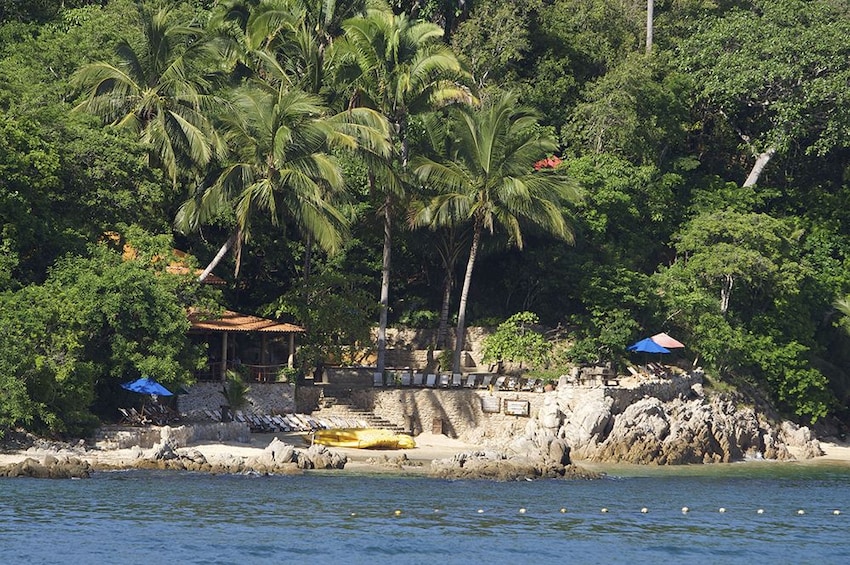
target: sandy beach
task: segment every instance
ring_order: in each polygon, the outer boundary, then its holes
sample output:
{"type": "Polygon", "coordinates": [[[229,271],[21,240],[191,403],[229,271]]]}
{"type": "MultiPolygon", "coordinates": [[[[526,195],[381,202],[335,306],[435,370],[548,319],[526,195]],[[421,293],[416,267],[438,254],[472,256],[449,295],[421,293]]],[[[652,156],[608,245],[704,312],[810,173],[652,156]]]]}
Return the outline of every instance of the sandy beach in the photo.
{"type": "MultiPolygon", "coordinates": [[[[449,458],[459,453],[481,450],[481,446],[472,445],[443,435],[424,433],[416,436],[416,447],[411,449],[375,449],[331,448],[346,457],[345,471],[427,473],[432,461],[449,458]]],[[[257,460],[275,438],[300,450],[305,450],[311,446],[310,433],[275,433],[271,434],[252,434],[250,443],[222,442],[205,442],[181,447],[178,452],[199,451],[211,465],[221,465],[239,458],[245,461],[257,460]]],[[[16,464],[28,458],[44,461],[46,457],[63,455],[74,456],[89,463],[93,468],[130,468],[150,451],[135,447],[124,449],[88,449],[70,448],[66,450],[40,449],[34,447],[26,450],[0,451],[0,467],[16,464]]],[[[798,458],[797,464],[850,464],[850,444],[827,441],[820,441],[825,455],[811,459],[798,458]]]]}
{"type": "MultiPolygon", "coordinates": [[[[423,473],[433,460],[453,457],[457,453],[475,450],[479,447],[441,435],[423,433],[416,437],[416,447],[411,449],[373,449],[331,448],[335,451],[347,457],[346,470],[368,469],[377,470],[386,469],[416,471],[420,469],[423,473]]],[[[266,448],[275,438],[298,449],[307,449],[311,446],[310,433],[275,433],[271,434],[252,434],[250,444],[231,442],[205,442],[181,447],[178,452],[193,450],[202,453],[209,463],[215,465],[238,459],[252,460],[260,457],[266,448]]],[[[16,464],[28,458],[43,461],[46,456],[72,455],[96,467],[130,467],[148,451],[137,447],[121,449],[89,449],[85,450],[73,448],[66,450],[39,449],[34,447],[26,450],[0,451],[0,467],[16,464]]]]}

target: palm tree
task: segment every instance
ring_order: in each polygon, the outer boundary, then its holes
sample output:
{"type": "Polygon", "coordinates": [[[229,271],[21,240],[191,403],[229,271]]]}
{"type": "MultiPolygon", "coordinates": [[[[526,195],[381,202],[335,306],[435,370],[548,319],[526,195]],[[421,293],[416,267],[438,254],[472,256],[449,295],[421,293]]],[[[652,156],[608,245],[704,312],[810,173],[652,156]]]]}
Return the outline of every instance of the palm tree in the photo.
{"type": "Polygon", "coordinates": [[[120,62],[116,65],[105,62],[93,63],[78,70],[73,77],[74,85],[87,90],[86,99],[74,109],[89,112],[116,126],[138,133],[142,142],[148,145],[154,162],[163,168],[175,185],[182,167],[202,167],[208,164],[220,149],[220,143],[212,127],[210,117],[219,100],[207,93],[210,83],[198,73],[193,72],[192,63],[200,60],[204,52],[200,28],[172,23],[171,11],[166,7],[155,12],[139,7],[144,41],[136,48],[125,41],[118,42],[116,53],[120,62]]]}
{"type": "Polygon", "coordinates": [[[344,189],[344,181],[338,161],[327,151],[334,148],[353,150],[364,147],[381,156],[388,154],[388,126],[380,114],[365,108],[330,116],[319,98],[300,90],[283,87],[277,90],[265,83],[256,82],[237,91],[232,104],[235,111],[225,118],[225,135],[233,153],[233,162],[224,168],[211,187],[183,205],[178,213],[177,224],[182,229],[194,229],[226,210],[235,211],[237,251],[250,237],[252,216],[258,211],[267,211],[275,225],[283,219],[292,221],[305,234],[309,234],[322,248],[331,252],[338,249],[347,228],[347,220],[333,204],[334,194],[344,189]]]}
{"type": "Polygon", "coordinates": [[[443,158],[439,160],[422,157],[415,159],[415,172],[422,182],[442,191],[418,217],[420,223],[452,224],[462,219],[472,224],[472,240],[459,304],[453,365],[453,372],[460,372],[460,358],[464,343],[466,309],[475,261],[483,236],[488,233],[492,235],[497,228],[505,230],[511,243],[523,249],[523,224],[533,225],[569,242],[573,240],[572,230],[563,212],[562,204],[579,196],[576,188],[568,179],[554,170],[535,171],[534,164],[558,147],[553,136],[539,133],[535,116],[529,111],[519,106],[517,97],[509,92],[480,110],[458,109],[454,112],[453,131],[454,139],[449,141],[443,158]]]}
{"type": "Polygon", "coordinates": [[[392,162],[381,168],[371,170],[370,182],[373,192],[380,193],[384,235],[379,327],[377,345],[377,372],[383,372],[385,366],[386,332],[388,313],[393,211],[398,202],[405,198],[404,184],[399,180],[408,167],[408,143],[406,132],[409,117],[413,114],[453,102],[474,102],[474,97],[459,83],[468,77],[452,51],[441,42],[442,30],[434,24],[413,22],[405,15],[395,15],[387,5],[375,3],[364,16],[343,21],[344,39],[334,45],[339,66],[339,77],[350,82],[352,106],[370,107],[382,113],[389,120],[394,143],[399,148],[392,162]]]}
{"type": "MultiPolygon", "coordinates": [[[[209,26],[222,59],[239,68],[238,74],[250,76],[267,88],[292,90],[300,89],[316,96],[326,90],[325,77],[328,65],[326,54],[335,37],[341,33],[340,23],[343,19],[362,11],[363,1],[359,0],[338,5],[336,0],[309,2],[302,0],[231,0],[220,4],[214,12],[209,26]]],[[[338,116],[329,122],[349,129],[348,133],[357,140],[355,151],[371,158],[374,150],[382,154],[386,152],[386,143],[374,136],[386,138],[386,126],[380,122],[374,130],[369,124],[381,121],[364,114],[349,113],[338,116]]],[[[236,229],[201,274],[198,280],[204,280],[231,248],[236,247],[238,273],[239,253],[244,235],[236,229]]],[[[177,223],[181,230],[197,223],[198,208],[189,201],[182,210],[177,223]]],[[[304,271],[305,280],[309,276],[313,242],[313,237],[309,229],[305,234],[306,244],[304,271]]],[[[221,202],[223,209],[229,207],[221,202]]]]}

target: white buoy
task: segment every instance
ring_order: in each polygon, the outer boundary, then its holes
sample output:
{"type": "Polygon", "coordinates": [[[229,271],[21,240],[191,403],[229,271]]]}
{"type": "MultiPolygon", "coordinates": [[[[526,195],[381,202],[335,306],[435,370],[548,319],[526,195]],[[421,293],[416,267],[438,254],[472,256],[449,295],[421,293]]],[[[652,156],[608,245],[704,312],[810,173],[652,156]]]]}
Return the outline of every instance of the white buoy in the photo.
{"type": "Polygon", "coordinates": [[[477,513],[482,514],[484,513],[484,510],[483,509],[479,509],[478,508],[477,513]]]}
{"type": "Polygon", "coordinates": [[[357,513],[356,512],[352,512],[351,515],[352,517],[356,517],[357,515],[357,513]]]}
{"type": "Polygon", "coordinates": [[[804,515],[805,513],[805,511],[803,509],[799,509],[797,512],[798,515],[804,515]]]}
{"type": "Polygon", "coordinates": [[[608,512],[608,508],[602,508],[601,511],[602,513],[606,513],[608,512]]]}
{"type": "Polygon", "coordinates": [[[684,507],[682,507],[681,511],[684,515],[685,514],[689,512],[689,508],[686,506],[684,507]]]}
{"type": "Polygon", "coordinates": [[[524,514],[526,513],[526,509],[524,508],[520,508],[519,511],[520,514],[524,514]]]}
{"type": "Polygon", "coordinates": [[[565,508],[561,508],[560,511],[560,513],[565,514],[567,511],[567,509],[565,508]]]}
{"type": "Polygon", "coordinates": [[[837,516],[841,514],[840,510],[837,510],[837,509],[833,511],[833,515],[836,515],[837,516]]]}
{"type": "Polygon", "coordinates": [[[719,513],[725,513],[726,511],[727,510],[723,507],[719,508],[719,513]]]}
{"type": "Polygon", "coordinates": [[[646,507],[642,507],[644,508],[641,508],[640,512],[644,514],[648,513],[648,509],[646,507]]]}
{"type": "Polygon", "coordinates": [[[402,511],[397,509],[397,510],[394,511],[394,515],[399,516],[402,514],[402,511]]]}
{"type": "Polygon", "coordinates": [[[757,514],[763,514],[764,512],[764,510],[760,508],[760,509],[757,510],[757,514]]]}

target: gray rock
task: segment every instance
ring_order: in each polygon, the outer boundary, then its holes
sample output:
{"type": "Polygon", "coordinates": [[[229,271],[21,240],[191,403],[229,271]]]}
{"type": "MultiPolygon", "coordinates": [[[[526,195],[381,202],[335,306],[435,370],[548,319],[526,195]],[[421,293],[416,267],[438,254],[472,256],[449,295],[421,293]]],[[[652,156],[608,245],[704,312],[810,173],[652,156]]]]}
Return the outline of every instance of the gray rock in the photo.
{"type": "Polygon", "coordinates": [[[559,435],[565,439],[570,446],[579,447],[595,444],[604,439],[605,433],[612,420],[612,412],[613,398],[607,397],[603,400],[594,400],[578,405],[575,410],[568,414],[569,418],[563,427],[563,431],[559,435]]]}

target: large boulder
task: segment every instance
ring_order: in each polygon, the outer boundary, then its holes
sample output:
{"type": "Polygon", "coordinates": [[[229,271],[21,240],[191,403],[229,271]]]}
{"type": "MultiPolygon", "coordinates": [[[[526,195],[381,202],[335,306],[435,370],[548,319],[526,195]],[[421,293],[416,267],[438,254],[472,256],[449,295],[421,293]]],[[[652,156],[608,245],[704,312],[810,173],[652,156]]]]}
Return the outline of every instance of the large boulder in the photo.
{"type": "MultiPolygon", "coordinates": [[[[543,457],[509,457],[506,453],[495,451],[475,451],[456,454],[451,458],[435,460],[431,463],[430,474],[435,477],[453,479],[484,479],[501,481],[524,480],[543,478],[578,478],[587,479],[600,478],[599,474],[578,468],[573,465],[564,465],[543,457]]],[[[561,450],[559,457],[568,459],[568,451],[561,450]]],[[[554,451],[559,452],[557,446],[554,451]]]]}
{"type": "Polygon", "coordinates": [[[807,459],[824,455],[822,448],[812,432],[808,427],[801,427],[789,421],[785,421],[781,424],[779,436],[789,448],[793,448],[796,454],[803,459],[807,459]]]}
{"type": "Polygon", "coordinates": [[[573,411],[568,413],[568,418],[559,434],[566,440],[567,444],[575,448],[581,449],[601,442],[604,438],[613,418],[611,411],[614,399],[608,397],[601,399],[595,399],[577,406],[573,411]]]}
{"type": "Polygon", "coordinates": [[[0,468],[0,477],[12,477],[47,478],[57,479],[78,478],[86,478],[90,477],[91,466],[86,462],[76,457],[60,456],[46,456],[43,461],[30,457],[16,463],[0,468]]]}
{"type": "Polygon", "coordinates": [[[661,451],[661,444],[667,436],[670,430],[669,419],[661,401],[656,398],[649,397],[628,406],[623,413],[615,416],[612,430],[600,447],[593,459],[609,461],[624,461],[636,463],[650,463],[656,461],[661,451]]]}

